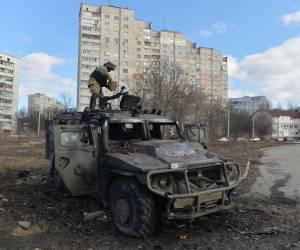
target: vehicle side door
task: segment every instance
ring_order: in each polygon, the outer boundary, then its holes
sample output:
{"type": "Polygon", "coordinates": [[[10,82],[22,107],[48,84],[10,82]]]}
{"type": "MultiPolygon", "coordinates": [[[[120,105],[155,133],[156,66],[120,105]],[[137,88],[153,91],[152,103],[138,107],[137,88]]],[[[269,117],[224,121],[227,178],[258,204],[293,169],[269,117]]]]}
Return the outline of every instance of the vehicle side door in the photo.
{"type": "Polygon", "coordinates": [[[54,127],[55,160],[55,168],[66,186],[72,195],[82,195],[95,192],[95,181],[97,177],[97,153],[96,147],[98,138],[93,135],[93,129],[91,126],[77,125],[58,125],[54,127]]]}

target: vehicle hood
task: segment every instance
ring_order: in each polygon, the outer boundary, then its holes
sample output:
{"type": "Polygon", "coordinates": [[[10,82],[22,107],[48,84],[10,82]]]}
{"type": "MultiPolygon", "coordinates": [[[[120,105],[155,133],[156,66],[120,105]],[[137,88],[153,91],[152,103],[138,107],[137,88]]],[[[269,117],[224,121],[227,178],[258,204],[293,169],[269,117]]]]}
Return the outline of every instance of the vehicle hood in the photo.
{"type": "Polygon", "coordinates": [[[214,158],[214,156],[210,154],[198,143],[186,142],[167,140],[152,140],[150,141],[135,143],[132,147],[134,151],[147,155],[149,155],[169,164],[190,164],[208,160],[209,159],[214,158]]]}
{"type": "Polygon", "coordinates": [[[127,152],[109,153],[108,155],[115,163],[118,162],[118,166],[130,165],[138,170],[145,171],[149,171],[155,169],[162,169],[183,167],[189,165],[214,162],[219,159],[214,156],[208,153],[201,145],[197,143],[185,142],[169,140],[152,140],[150,141],[145,141],[132,144],[127,152]]]}

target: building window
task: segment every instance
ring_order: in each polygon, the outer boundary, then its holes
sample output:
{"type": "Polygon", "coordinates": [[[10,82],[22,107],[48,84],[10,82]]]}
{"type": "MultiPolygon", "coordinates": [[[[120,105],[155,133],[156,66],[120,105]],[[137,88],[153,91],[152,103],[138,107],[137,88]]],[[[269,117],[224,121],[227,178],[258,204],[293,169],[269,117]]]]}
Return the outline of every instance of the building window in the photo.
{"type": "Polygon", "coordinates": [[[129,17],[124,17],[124,21],[127,22],[129,21],[129,17]]]}
{"type": "Polygon", "coordinates": [[[128,73],[128,69],[127,68],[123,68],[123,73],[128,73]]]}
{"type": "Polygon", "coordinates": [[[110,15],[109,14],[105,14],[105,18],[110,18],[110,15]]]}
{"type": "Polygon", "coordinates": [[[124,24],[124,28],[128,28],[127,29],[129,28],[128,24],[124,24]]]}
{"type": "Polygon", "coordinates": [[[92,15],[94,17],[100,17],[100,13],[96,12],[93,12],[92,15]]]}

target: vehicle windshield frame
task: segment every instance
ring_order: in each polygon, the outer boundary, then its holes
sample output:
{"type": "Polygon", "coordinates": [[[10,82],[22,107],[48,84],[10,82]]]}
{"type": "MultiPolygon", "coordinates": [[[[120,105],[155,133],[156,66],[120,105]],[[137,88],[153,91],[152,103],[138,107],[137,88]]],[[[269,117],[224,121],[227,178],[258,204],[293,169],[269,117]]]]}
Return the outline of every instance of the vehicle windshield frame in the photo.
{"type": "Polygon", "coordinates": [[[162,139],[154,138],[151,136],[150,127],[150,125],[155,124],[159,124],[160,126],[163,125],[174,125],[176,128],[177,133],[179,136],[178,138],[174,139],[166,139],[169,140],[182,140],[183,138],[183,136],[180,128],[177,122],[167,121],[169,122],[159,121],[147,121],[147,128],[148,136],[150,140],[154,139],[159,140],[167,140],[163,138],[162,139]]]}
{"type": "Polygon", "coordinates": [[[148,138],[144,121],[137,119],[122,119],[118,120],[110,120],[108,124],[107,137],[109,142],[114,143],[118,142],[122,143],[125,142],[140,141],[147,140],[148,138]],[[134,138],[130,139],[121,139],[121,138],[117,140],[113,139],[110,138],[110,125],[113,124],[141,124],[142,128],[142,137],[137,139],[134,138]]]}

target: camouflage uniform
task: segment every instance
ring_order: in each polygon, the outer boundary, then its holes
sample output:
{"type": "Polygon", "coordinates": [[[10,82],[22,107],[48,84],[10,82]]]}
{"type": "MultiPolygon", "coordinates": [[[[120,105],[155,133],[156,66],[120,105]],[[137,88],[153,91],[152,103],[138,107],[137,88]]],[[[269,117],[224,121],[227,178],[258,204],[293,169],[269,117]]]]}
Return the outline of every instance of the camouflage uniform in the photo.
{"type": "Polygon", "coordinates": [[[98,67],[90,74],[90,78],[88,82],[88,87],[89,87],[92,94],[90,101],[90,108],[93,109],[95,108],[97,99],[103,97],[102,88],[103,87],[105,87],[111,91],[115,91],[117,88],[117,82],[112,80],[112,78],[110,74],[109,75],[109,71],[113,70],[116,66],[109,62],[107,63],[106,63],[102,66],[98,67]]]}

